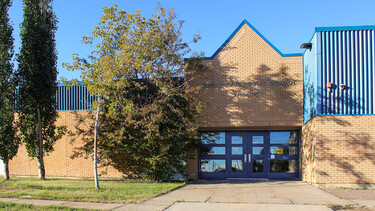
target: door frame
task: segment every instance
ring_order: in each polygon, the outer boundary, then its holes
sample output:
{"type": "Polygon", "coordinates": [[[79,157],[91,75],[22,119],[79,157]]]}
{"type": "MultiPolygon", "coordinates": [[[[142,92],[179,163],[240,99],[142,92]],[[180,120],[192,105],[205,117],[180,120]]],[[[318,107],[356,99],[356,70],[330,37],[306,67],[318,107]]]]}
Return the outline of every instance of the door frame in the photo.
{"type": "MultiPolygon", "coordinates": [[[[198,179],[219,179],[242,178],[257,178],[274,179],[291,180],[295,180],[299,178],[299,157],[300,151],[299,147],[300,142],[299,137],[299,131],[294,129],[289,130],[283,130],[271,131],[267,130],[251,131],[207,131],[209,134],[210,132],[214,133],[225,132],[225,144],[221,144],[220,146],[225,146],[225,155],[203,155],[198,152],[197,166],[198,174],[198,179]],[[270,144],[270,132],[296,132],[296,144],[290,146],[296,147],[296,154],[292,155],[274,155],[272,159],[271,159],[271,155],[270,148],[276,144],[270,144]],[[232,173],[230,169],[231,167],[231,151],[230,138],[231,134],[240,135],[244,137],[243,149],[243,153],[241,157],[237,156],[233,157],[243,161],[243,168],[245,173],[234,175],[232,173]],[[270,166],[271,160],[294,160],[296,161],[296,173],[271,172],[270,166]],[[225,160],[225,172],[202,172],[200,165],[201,160],[207,160],[225,160]],[[253,155],[250,141],[251,137],[258,135],[264,135],[264,151],[262,157],[256,156],[258,155],[253,155]],[[248,161],[244,163],[244,154],[247,153],[248,155],[251,150],[251,161],[259,159],[263,159],[263,173],[254,173],[251,165],[248,161]],[[228,174],[229,169],[231,173],[228,174]],[[248,170],[246,173],[246,169],[248,170]]],[[[204,144],[205,147],[214,147],[220,145],[208,144],[204,144]]],[[[205,134],[205,131],[201,132],[205,134]]],[[[254,145],[255,147],[260,145],[254,145]]]]}

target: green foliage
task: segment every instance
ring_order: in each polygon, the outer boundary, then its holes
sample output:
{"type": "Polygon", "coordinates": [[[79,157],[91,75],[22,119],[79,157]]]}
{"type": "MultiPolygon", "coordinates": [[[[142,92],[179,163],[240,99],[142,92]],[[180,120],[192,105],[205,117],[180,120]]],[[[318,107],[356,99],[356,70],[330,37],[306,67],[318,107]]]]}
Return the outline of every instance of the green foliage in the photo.
{"type": "Polygon", "coordinates": [[[55,97],[57,89],[57,75],[58,73],[56,65],[57,55],[55,45],[55,33],[57,29],[57,22],[51,6],[51,0],[42,0],[38,1],[32,0],[24,0],[24,20],[21,25],[21,37],[22,45],[18,58],[19,66],[16,74],[19,91],[19,97],[17,105],[19,113],[19,128],[21,132],[23,141],[28,152],[29,156],[41,158],[43,154],[53,151],[53,144],[63,135],[64,127],[56,127],[55,122],[58,115],[56,111],[56,101],[55,97]],[[40,145],[38,138],[38,109],[40,112],[40,119],[42,135],[42,144],[40,145]]]}
{"type": "MultiPolygon", "coordinates": [[[[109,7],[104,7],[101,19],[93,31],[92,37],[83,37],[83,44],[97,44],[89,59],[80,58],[77,54],[73,55],[74,61],[72,65],[64,64],[68,69],[81,71],[81,77],[91,93],[100,97],[100,104],[104,109],[100,116],[99,139],[99,158],[102,165],[112,165],[124,173],[130,176],[155,179],[164,179],[172,177],[175,172],[184,173],[188,152],[195,148],[198,142],[196,117],[201,113],[203,104],[193,96],[196,90],[189,85],[189,80],[193,78],[198,69],[188,67],[195,67],[200,61],[199,57],[188,63],[183,59],[190,51],[189,45],[181,40],[181,28],[184,21],[176,21],[176,12],[172,9],[167,11],[159,5],[159,14],[154,14],[151,19],[147,19],[141,15],[138,9],[135,14],[129,14],[122,10],[118,11],[116,5],[109,7]],[[189,69],[189,77],[184,77],[189,69]]],[[[94,127],[91,123],[84,126],[87,122],[93,122],[93,112],[86,115],[77,115],[79,122],[73,135],[84,139],[84,145],[76,151],[76,156],[84,155],[93,152],[93,135],[94,127]]],[[[193,42],[197,41],[200,37],[195,35],[193,42]]]]}
{"type": "Polygon", "coordinates": [[[13,77],[13,66],[11,62],[13,54],[13,39],[12,34],[13,28],[9,23],[8,10],[11,5],[11,0],[2,0],[0,3],[0,159],[5,161],[6,163],[14,157],[17,153],[20,140],[16,136],[16,128],[14,124],[14,111],[13,107],[15,87],[13,77]]]}

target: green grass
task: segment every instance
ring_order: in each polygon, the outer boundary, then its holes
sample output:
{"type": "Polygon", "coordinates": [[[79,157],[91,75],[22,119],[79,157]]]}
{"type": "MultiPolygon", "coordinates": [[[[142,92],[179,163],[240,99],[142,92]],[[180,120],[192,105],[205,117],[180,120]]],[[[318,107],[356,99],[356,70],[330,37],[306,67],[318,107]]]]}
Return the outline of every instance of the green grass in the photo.
{"type": "Polygon", "coordinates": [[[78,209],[65,207],[59,206],[36,206],[23,204],[7,203],[0,202],[0,208],[1,210],[10,211],[51,211],[51,210],[54,211],[58,210],[59,211],[85,211],[88,209],[78,209]]]}
{"type": "Polygon", "coordinates": [[[94,186],[94,181],[89,179],[71,179],[49,178],[46,181],[42,181],[36,178],[18,178],[14,177],[9,181],[0,180],[0,197],[15,198],[24,198],[43,199],[60,200],[75,201],[96,202],[119,203],[138,203],[167,192],[184,185],[184,183],[160,182],[156,182],[137,180],[108,180],[100,181],[100,190],[96,190],[94,186]]]}

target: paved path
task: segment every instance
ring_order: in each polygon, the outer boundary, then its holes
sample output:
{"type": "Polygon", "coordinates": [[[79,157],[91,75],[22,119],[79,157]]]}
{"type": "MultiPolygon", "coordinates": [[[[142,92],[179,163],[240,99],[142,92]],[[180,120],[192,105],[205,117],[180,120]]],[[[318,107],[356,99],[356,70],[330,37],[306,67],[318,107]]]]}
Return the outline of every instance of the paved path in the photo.
{"type": "Polygon", "coordinates": [[[374,207],[375,209],[375,190],[373,189],[369,190],[367,189],[363,190],[355,189],[323,189],[327,192],[337,196],[343,199],[346,199],[367,207],[374,207]]]}
{"type": "Polygon", "coordinates": [[[186,186],[166,194],[151,199],[140,204],[121,204],[99,203],[73,202],[45,200],[9,199],[0,199],[0,201],[18,203],[24,203],[38,205],[53,205],[105,210],[164,210],[170,211],[187,210],[248,210],[275,210],[279,211],[308,210],[330,210],[326,204],[339,205],[344,206],[348,204],[357,206],[358,204],[350,200],[342,199],[303,182],[297,181],[240,181],[232,180],[230,181],[200,181],[186,186]]]}

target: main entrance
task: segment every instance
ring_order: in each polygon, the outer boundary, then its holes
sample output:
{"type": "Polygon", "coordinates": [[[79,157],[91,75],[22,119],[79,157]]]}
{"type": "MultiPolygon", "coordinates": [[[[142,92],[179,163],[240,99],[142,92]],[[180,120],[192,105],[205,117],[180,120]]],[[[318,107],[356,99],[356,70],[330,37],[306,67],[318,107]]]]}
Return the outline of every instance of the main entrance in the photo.
{"type": "Polygon", "coordinates": [[[202,133],[202,148],[199,157],[199,177],[202,179],[219,179],[242,178],[258,178],[281,179],[294,179],[298,177],[298,143],[296,131],[239,131],[237,132],[208,132],[202,133]]]}
{"type": "Polygon", "coordinates": [[[266,168],[269,161],[267,157],[269,149],[267,139],[269,134],[265,133],[257,133],[235,132],[227,133],[227,146],[229,152],[227,153],[226,166],[231,167],[227,169],[227,178],[263,178],[267,177],[266,172],[270,172],[266,168]]]}

